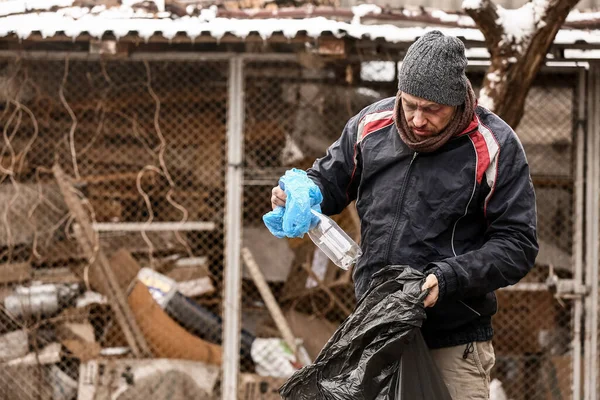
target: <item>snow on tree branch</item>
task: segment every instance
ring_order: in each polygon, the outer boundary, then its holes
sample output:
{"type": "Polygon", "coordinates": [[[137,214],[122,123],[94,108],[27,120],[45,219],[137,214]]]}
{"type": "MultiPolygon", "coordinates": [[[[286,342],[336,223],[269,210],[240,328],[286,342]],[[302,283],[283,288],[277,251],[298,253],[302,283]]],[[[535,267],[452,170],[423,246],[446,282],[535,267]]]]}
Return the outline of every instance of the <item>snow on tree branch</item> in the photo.
{"type": "Polygon", "coordinates": [[[464,0],[463,7],[467,14],[472,17],[478,27],[482,32],[490,45],[504,46],[508,45],[518,52],[522,54],[533,41],[535,35],[545,30],[558,30],[565,20],[571,9],[579,0],[531,0],[518,9],[506,9],[490,0],[464,0]]]}
{"type": "Polygon", "coordinates": [[[491,57],[491,65],[486,75],[480,95],[480,104],[484,105],[496,112],[511,126],[516,127],[522,117],[526,96],[535,76],[544,63],[547,53],[557,33],[578,0],[531,0],[518,9],[506,9],[489,0],[464,0],[463,5],[464,10],[474,21],[483,34],[491,57]]]}

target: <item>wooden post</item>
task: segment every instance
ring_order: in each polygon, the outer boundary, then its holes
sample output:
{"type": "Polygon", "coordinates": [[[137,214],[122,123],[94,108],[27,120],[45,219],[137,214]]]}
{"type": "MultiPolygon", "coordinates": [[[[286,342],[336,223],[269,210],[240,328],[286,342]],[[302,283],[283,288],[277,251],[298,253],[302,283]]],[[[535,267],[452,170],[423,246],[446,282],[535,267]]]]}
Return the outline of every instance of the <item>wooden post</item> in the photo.
{"type": "Polygon", "coordinates": [[[248,248],[244,247],[241,251],[242,257],[244,262],[271,315],[278,329],[281,333],[283,338],[294,354],[297,354],[297,348],[294,336],[288,323],[272,293],[251,252],[248,248]]]}

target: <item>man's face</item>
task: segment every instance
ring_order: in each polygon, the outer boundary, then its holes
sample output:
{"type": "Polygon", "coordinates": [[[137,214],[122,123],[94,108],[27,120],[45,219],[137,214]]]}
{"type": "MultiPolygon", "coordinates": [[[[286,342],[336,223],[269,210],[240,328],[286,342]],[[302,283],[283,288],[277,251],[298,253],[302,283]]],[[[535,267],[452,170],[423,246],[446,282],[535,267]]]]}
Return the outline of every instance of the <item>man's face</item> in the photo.
{"type": "Polygon", "coordinates": [[[410,95],[406,93],[402,93],[401,97],[404,114],[408,125],[415,135],[424,138],[434,136],[440,133],[449,123],[453,117],[457,107],[439,104],[417,97],[410,95]]]}

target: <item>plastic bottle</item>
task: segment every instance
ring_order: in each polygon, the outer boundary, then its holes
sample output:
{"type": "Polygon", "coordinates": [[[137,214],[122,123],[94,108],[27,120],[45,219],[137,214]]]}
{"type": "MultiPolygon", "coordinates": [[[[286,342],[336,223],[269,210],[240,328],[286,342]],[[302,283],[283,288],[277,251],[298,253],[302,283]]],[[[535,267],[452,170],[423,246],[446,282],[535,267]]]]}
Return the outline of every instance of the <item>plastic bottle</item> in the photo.
{"type": "Polygon", "coordinates": [[[355,263],[362,254],[360,247],[341,229],[337,223],[330,218],[316,211],[312,210],[310,211],[319,218],[319,222],[315,228],[308,230],[308,234],[311,239],[331,260],[334,264],[343,269],[346,270],[355,263]]]}

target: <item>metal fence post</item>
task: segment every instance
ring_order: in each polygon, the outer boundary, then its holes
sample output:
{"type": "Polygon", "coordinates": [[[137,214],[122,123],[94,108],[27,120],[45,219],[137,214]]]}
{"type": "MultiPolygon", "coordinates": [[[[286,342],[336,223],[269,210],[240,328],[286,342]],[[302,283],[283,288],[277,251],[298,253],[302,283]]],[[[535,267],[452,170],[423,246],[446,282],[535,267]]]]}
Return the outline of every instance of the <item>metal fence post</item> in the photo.
{"type": "MultiPolygon", "coordinates": [[[[586,69],[580,68],[578,76],[578,82],[577,89],[578,95],[577,108],[577,124],[575,142],[575,185],[574,202],[574,229],[573,252],[574,278],[577,285],[583,285],[583,237],[584,191],[585,135],[585,128],[584,126],[586,114],[586,69]]],[[[577,400],[581,395],[581,350],[582,346],[581,339],[582,318],[583,310],[583,297],[576,297],[574,301],[573,322],[573,336],[572,340],[573,356],[573,365],[572,398],[577,400]]]]}
{"type": "Polygon", "coordinates": [[[240,259],[242,220],[241,221],[243,171],[242,166],[243,144],[244,97],[243,84],[243,60],[238,57],[231,57],[230,62],[230,69],[228,87],[228,101],[229,105],[227,127],[227,157],[228,161],[226,194],[227,198],[225,219],[226,233],[225,240],[226,244],[224,290],[223,316],[224,322],[223,336],[222,395],[222,400],[236,400],[238,392],[238,379],[240,335],[241,263],[240,259]]]}
{"type": "Polygon", "coordinates": [[[600,123],[597,111],[600,82],[598,78],[600,67],[596,64],[590,64],[590,74],[588,96],[588,117],[589,115],[587,142],[587,174],[586,178],[587,186],[586,209],[588,225],[586,231],[586,283],[590,289],[590,293],[586,299],[585,344],[585,376],[584,399],[589,400],[597,399],[597,387],[598,321],[598,264],[599,260],[598,255],[599,192],[599,180],[600,165],[598,161],[600,141],[599,133],[600,123]]]}

